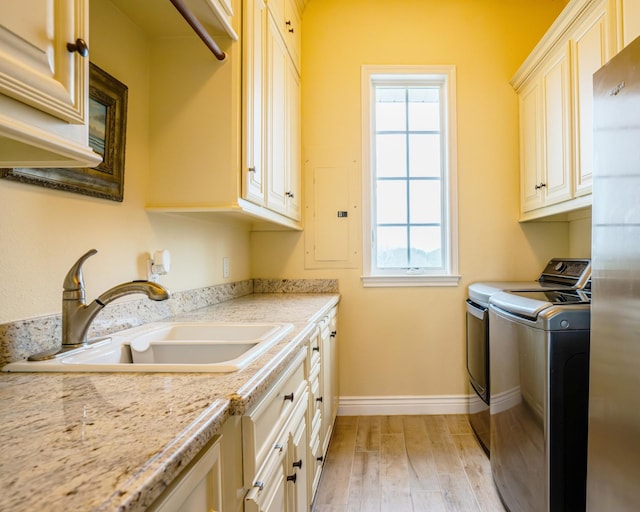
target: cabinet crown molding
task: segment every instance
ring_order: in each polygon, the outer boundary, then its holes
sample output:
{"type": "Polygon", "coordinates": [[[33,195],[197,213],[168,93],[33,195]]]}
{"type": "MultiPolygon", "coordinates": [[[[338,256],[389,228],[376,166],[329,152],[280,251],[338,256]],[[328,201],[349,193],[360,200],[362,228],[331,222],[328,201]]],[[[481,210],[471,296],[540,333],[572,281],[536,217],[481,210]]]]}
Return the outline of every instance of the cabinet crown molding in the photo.
{"type": "Polygon", "coordinates": [[[571,0],[566,6],[517,71],[510,83],[515,91],[518,92],[532,74],[537,70],[549,53],[566,39],[567,34],[575,22],[579,20],[583,14],[591,8],[602,3],[604,0],[571,0]]]}

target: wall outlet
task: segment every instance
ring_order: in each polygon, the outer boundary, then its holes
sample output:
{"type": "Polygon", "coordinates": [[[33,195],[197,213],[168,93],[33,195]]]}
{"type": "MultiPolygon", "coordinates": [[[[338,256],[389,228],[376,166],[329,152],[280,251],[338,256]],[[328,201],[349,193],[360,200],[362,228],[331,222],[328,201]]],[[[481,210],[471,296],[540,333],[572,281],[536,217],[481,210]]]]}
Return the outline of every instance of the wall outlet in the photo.
{"type": "Polygon", "coordinates": [[[229,278],[230,274],[230,261],[229,257],[223,257],[223,278],[229,278]]]}

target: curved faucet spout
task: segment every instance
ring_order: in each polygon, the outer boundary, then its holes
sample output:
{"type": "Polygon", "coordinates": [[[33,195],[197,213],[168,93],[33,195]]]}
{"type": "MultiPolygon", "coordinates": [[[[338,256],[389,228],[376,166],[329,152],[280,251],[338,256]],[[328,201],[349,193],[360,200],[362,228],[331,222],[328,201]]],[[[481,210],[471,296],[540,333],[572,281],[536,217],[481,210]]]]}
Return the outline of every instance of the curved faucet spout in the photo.
{"type": "Polygon", "coordinates": [[[112,288],[100,295],[96,301],[102,304],[103,306],[121,297],[131,294],[139,293],[146,294],[150,300],[159,301],[167,300],[170,296],[169,291],[161,285],[150,281],[140,280],[130,282],[121,284],[112,288]]]}
{"type": "Polygon", "coordinates": [[[84,282],[82,275],[82,265],[87,258],[97,253],[95,248],[82,256],[71,268],[66,277],[64,283],[62,307],[62,345],[79,345],[87,343],[87,334],[89,327],[98,313],[109,303],[123,296],[139,293],[145,294],[149,299],[156,301],[163,301],[170,297],[169,291],[161,285],[153,282],[141,280],[124,283],[109,289],[87,306],[84,301],[85,297],[84,282]]]}

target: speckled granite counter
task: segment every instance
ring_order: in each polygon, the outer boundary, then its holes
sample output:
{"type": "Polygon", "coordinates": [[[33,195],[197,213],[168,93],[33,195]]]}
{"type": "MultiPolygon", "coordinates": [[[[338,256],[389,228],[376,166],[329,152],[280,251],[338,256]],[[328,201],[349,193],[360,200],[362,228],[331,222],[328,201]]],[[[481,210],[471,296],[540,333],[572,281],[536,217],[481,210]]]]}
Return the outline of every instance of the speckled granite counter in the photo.
{"type": "Polygon", "coordinates": [[[217,432],[230,414],[240,414],[257,400],[295,355],[316,320],[339,301],[338,294],[255,294],[176,316],[170,320],[261,321],[292,322],[295,327],[293,332],[244,370],[230,374],[124,373],[42,373],[0,374],[0,510],[95,511],[139,511],[150,505],[166,486],[217,432]]]}

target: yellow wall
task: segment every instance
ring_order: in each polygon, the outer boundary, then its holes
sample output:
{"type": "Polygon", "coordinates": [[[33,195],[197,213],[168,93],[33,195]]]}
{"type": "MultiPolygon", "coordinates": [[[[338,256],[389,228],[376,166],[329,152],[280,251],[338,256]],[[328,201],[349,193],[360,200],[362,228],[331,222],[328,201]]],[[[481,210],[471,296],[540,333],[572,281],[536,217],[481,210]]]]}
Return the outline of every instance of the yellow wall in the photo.
{"type": "Polygon", "coordinates": [[[145,213],[144,207],[148,185],[149,163],[150,67],[150,43],[145,35],[106,0],[90,0],[91,60],[129,86],[124,203],[119,203],[0,180],[0,290],[0,323],[60,312],[62,281],[70,265],[88,249],[95,248],[100,252],[87,261],[84,274],[89,301],[116,283],[146,277],[145,256],[158,249],[167,248],[172,252],[172,271],[160,281],[176,291],[250,278],[249,256],[250,248],[249,234],[243,226],[206,218],[145,213]],[[222,256],[231,257],[231,277],[226,280],[222,278],[222,256]]]}
{"type": "MultiPolygon", "coordinates": [[[[428,288],[364,289],[361,284],[361,265],[355,269],[309,270],[304,268],[305,235],[294,233],[252,233],[252,275],[264,277],[338,277],[343,299],[340,306],[341,396],[453,395],[466,393],[464,325],[464,300],[469,282],[491,279],[534,279],[548,258],[570,255],[568,222],[518,224],[518,128],[517,99],[508,81],[567,2],[555,0],[348,0],[314,0],[309,3],[303,17],[302,122],[304,155],[323,153],[323,161],[354,170],[353,182],[360,184],[361,134],[360,73],[362,64],[453,64],[457,66],[459,242],[461,284],[454,288],[428,288]],[[357,162],[349,168],[343,162],[357,162]]],[[[360,203],[361,189],[356,189],[353,200],[360,203]]]]}
{"type": "MultiPolygon", "coordinates": [[[[458,288],[362,289],[359,269],[310,271],[304,268],[304,234],[284,232],[251,234],[241,225],[214,217],[149,214],[144,211],[150,171],[150,142],[151,42],[107,0],[91,0],[91,60],[129,86],[129,99],[124,203],[119,203],[0,180],[0,284],[0,323],[59,312],[62,279],[72,262],[93,246],[101,251],[84,265],[89,300],[116,283],[145,277],[145,258],[150,251],[166,247],[173,252],[173,270],[162,282],[176,291],[222,283],[222,256],[232,257],[230,282],[255,277],[295,278],[338,277],[343,298],[340,309],[342,394],[356,396],[466,394],[464,371],[464,300],[469,282],[485,279],[533,279],[548,257],[569,254],[576,256],[587,247],[585,222],[518,224],[517,99],[507,82],[566,2],[562,0],[314,0],[308,4],[303,21],[303,150],[305,155],[326,147],[326,157],[360,162],[360,65],[365,64],[453,64],[457,65],[458,99],[460,266],[462,280],[458,288]]],[[[354,165],[354,182],[360,183],[359,165],[354,165]]]]}

